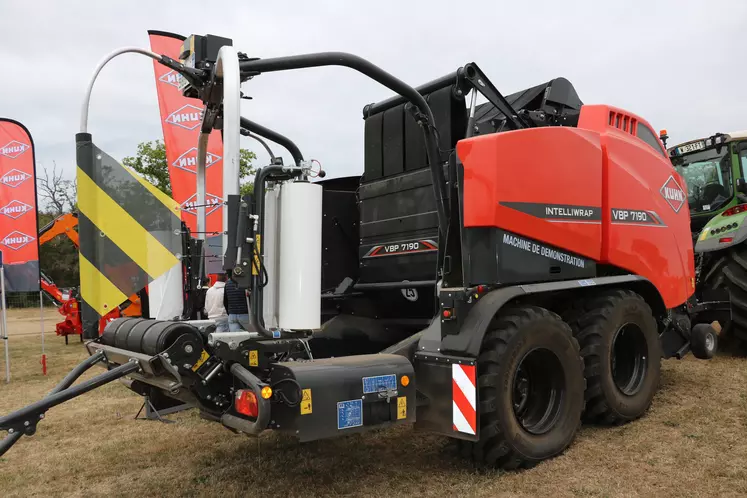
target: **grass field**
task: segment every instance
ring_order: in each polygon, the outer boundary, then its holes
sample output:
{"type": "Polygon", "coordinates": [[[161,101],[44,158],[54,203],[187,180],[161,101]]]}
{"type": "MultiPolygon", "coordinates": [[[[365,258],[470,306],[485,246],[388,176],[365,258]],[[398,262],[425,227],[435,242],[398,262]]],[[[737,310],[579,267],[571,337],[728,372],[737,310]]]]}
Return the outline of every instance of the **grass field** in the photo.
{"type": "MultiPolygon", "coordinates": [[[[285,497],[340,496],[584,496],[747,496],[747,359],[720,357],[708,363],[691,358],[681,361],[670,360],[663,363],[662,386],[647,417],[622,427],[584,427],[568,452],[531,470],[519,472],[478,471],[454,456],[450,443],[443,438],[417,433],[406,427],[301,445],[291,438],[269,433],[256,440],[233,434],[219,425],[201,420],[194,411],[172,415],[175,424],[133,420],[142,400],[116,382],[49,411],[35,436],[22,438],[0,461],[0,496],[272,496],[285,497]]],[[[10,317],[12,382],[0,384],[0,415],[43,397],[70,368],[87,355],[76,338],[67,346],[51,332],[46,335],[49,375],[41,376],[38,314],[19,312],[10,317]]],[[[56,316],[51,313],[45,327],[51,331],[56,316]]]]}

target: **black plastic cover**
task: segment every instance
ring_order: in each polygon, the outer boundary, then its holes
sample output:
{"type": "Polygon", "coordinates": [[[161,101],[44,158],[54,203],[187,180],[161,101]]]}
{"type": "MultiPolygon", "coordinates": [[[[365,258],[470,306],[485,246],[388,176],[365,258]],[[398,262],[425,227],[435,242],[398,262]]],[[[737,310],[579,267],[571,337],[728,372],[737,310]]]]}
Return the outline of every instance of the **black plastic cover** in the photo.
{"type": "Polygon", "coordinates": [[[271,385],[274,391],[282,390],[285,396],[293,402],[301,396],[303,401],[295,407],[282,403],[273,403],[271,428],[295,434],[303,442],[361,432],[371,429],[384,427],[397,423],[414,422],[416,405],[414,370],[412,364],[403,356],[387,354],[374,354],[316,360],[312,362],[278,362],[272,372],[271,385]],[[366,385],[379,386],[380,392],[364,392],[364,378],[395,375],[395,390],[383,391],[384,382],[366,381],[366,385]],[[292,382],[283,382],[284,378],[295,380],[305,392],[298,393],[292,382]],[[403,386],[401,382],[403,374],[409,377],[409,385],[403,386]],[[350,422],[351,427],[339,428],[340,423],[350,422]],[[351,406],[354,413],[350,414],[351,406]]]}

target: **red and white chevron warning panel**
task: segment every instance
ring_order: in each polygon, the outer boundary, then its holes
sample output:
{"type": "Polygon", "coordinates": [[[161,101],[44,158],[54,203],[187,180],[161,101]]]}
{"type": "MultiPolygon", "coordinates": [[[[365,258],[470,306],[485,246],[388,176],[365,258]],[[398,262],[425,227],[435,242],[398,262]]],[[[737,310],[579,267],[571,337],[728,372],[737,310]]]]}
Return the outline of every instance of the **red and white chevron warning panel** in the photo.
{"type": "Polygon", "coordinates": [[[452,368],[453,430],[467,434],[476,435],[477,424],[476,403],[476,366],[453,364],[452,368]]]}

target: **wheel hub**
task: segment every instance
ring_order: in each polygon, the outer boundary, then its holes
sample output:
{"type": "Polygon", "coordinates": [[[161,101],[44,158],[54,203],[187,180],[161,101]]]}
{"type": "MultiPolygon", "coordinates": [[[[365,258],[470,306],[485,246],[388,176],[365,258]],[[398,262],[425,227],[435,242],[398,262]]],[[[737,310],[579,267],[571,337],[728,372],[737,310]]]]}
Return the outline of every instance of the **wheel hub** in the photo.
{"type": "Polygon", "coordinates": [[[515,417],[524,430],[535,435],[544,434],[554,427],[560,414],[564,398],[565,386],[565,378],[562,366],[557,356],[548,349],[534,349],[526,354],[522,359],[514,374],[512,390],[512,403],[515,417]]]}
{"type": "Polygon", "coordinates": [[[640,327],[633,323],[626,323],[618,329],[613,339],[611,348],[610,365],[612,376],[617,387],[624,395],[631,396],[637,394],[640,390],[645,379],[648,366],[646,339],[640,327]]]}
{"type": "Polygon", "coordinates": [[[714,349],[715,345],[715,341],[713,335],[709,333],[709,334],[706,335],[705,340],[705,346],[708,351],[712,351],[714,349]]]}

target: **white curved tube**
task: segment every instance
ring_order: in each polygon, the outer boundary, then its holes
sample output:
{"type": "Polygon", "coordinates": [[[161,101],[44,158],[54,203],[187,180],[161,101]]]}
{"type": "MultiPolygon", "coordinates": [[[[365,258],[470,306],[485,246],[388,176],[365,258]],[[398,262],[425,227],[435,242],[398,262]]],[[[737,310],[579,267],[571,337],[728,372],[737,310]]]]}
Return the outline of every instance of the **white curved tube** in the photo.
{"type": "Polygon", "coordinates": [[[90,81],[85,94],[81,111],[80,132],[83,133],[87,133],[88,119],[88,113],[93,86],[100,72],[107,63],[114,58],[125,53],[138,53],[152,58],[160,62],[161,56],[153,52],[135,47],[125,47],[112,52],[101,61],[96,68],[90,81]]]}
{"type": "MultiPolygon", "coordinates": [[[[223,78],[223,196],[225,202],[229,195],[239,195],[240,155],[240,73],[238,53],[234,46],[222,46],[219,51],[216,63],[216,76],[223,78]]],[[[222,247],[225,254],[228,244],[228,215],[226,201],[223,205],[223,226],[222,247]]]]}

